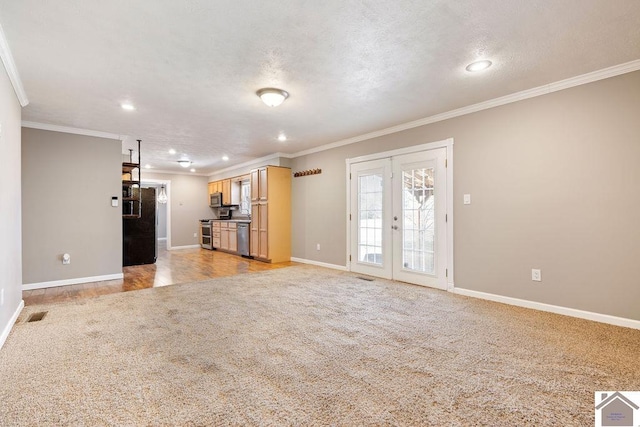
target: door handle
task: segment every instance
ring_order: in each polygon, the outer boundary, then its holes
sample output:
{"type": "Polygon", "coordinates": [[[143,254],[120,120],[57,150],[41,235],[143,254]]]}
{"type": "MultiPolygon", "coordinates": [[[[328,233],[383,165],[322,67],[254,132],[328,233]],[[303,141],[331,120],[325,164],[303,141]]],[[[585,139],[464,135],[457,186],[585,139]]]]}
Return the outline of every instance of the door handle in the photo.
{"type": "Polygon", "coordinates": [[[394,225],[392,225],[392,229],[395,230],[399,229],[398,228],[398,226],[394,225]]]}

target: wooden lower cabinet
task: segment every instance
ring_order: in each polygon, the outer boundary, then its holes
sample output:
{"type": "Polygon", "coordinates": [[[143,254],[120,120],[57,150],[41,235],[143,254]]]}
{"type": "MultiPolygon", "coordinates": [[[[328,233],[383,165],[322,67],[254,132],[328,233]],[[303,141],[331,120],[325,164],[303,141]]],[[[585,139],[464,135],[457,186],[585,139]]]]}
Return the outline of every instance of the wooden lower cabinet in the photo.
{"type": "Polygon", "coordinates": [[[237,224],[235,223],[229,223],[228,231],[229,251],[233,252],[237,252],[238,251],[237,242],[237,224]]]}
{"type": "Polygon", "coordinates": [[[251,204],[251,215],[252,221],[250,225],[250,256],[257,258],[259,257],[259,248],[260,244],[259,231],[259,222],[260,214],[259,216],[260,208],[260,204],[251,204]]]}
{"type": "Polygon", "coordinates": [[[219,221],[213,221],[212,224],[212,247],[216,249],[220,248],[221,244],[221,222],[219,221]]]}
{"type": "Polygon", "coordinates": [[[250,254],[251,256],[265,260],[271,260],[269,256],[268,223],[268,203],[258,203],[252,205],[252,215],[250,243],[250,254]]]}
{"type": "Polygon", "coordinates": [[[229,250],[229,234],[228,225],[226,222],[222,222],[224,223],[221,223],[221,231],[220,229],[221,240],[220,249],[225,250],[229,250]]]}
{"type": "Polygon", "coordinates": [[[212,239],[214,248],[230,252],[238,252],[237,241],[237,225],[235,222],[219,221],[214,221],[212,228],[212,239]]]}

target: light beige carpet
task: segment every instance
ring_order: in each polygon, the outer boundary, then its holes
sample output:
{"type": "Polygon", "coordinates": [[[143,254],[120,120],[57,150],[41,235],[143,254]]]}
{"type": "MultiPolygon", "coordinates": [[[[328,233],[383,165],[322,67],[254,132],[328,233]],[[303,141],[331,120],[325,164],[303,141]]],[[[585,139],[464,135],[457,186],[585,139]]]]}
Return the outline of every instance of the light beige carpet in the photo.
{"type": "Polygon", "coordinates": [[[248,274],[202,282],[110,295],[83,301],[25,308],[0,354],[0,425],[332,425],[511,426],[536,425],[577,426],[594,425],[594,390],[640,390],[639,357],[640,331],[621,328],[453,295],[445,292],[383,280],[363,281],[354,275],[310,266],[298,266],[261,273],[248,274]],[[24,323],[31,312],[49,311],[42,322],[24,323]]]}

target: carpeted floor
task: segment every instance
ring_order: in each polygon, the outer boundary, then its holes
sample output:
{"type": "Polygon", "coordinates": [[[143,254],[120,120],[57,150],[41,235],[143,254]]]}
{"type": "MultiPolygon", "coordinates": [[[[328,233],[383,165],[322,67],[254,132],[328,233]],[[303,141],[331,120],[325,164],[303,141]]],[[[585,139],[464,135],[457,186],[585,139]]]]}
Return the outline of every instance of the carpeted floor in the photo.
{"type": "Polygon", "coordinates": [[[26,307],[0,353],[0,425],[296,425],[547,426],[593,426],[595,390],[640,390],[639,350],[640,331],[601,324],[458,296],[441,291],[382,280],[364,281],[351,274],[310,266],[295,267],[200,282],[103,296],[78,302],[26,307]],[[49,312],[41,322],[26,323],[29,314],[44,310],[49,312]]]}

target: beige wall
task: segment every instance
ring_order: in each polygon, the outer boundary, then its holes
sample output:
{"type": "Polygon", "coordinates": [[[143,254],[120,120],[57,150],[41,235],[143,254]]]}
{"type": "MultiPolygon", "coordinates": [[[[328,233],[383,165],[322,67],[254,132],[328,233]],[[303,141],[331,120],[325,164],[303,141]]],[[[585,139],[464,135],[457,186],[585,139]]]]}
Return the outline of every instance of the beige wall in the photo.
{"type": "Polygon", "coordinates": [[[16,312],[22,299],[21,238],[21,138],[21,108],[4,67],[0,64],[0,146],[1,150],[0,183],[0,292],[0,347],[3,339],[8,334],[10,321],[16,312]]]}
{"type": "Polygon", "coordinates": [[[322,174],[293,180],[293,256],[332,264],[345,265],[346,249],[346,206],[345,159],[386,150],[454,138],[454,239],[455,283],[457,287],[633,319],[640,320],[637,259],[640,255],[640,199],[637,195],[640,173],[640,71],[429,125],[294,159],[292,170],[322,168],[322,174]],[[531,282],[531,268],[542,269],[542,282],[531,282]],[[472,197],[472,205],[462,205],[462,198],[468,192],[472,197]],[[315,244],[320,242],[322,251],[315,251],[315,244]]]}
{"type": "Polygon", "coordinates": [[[213,218],[213,211],[208,205],[208,178],[201,176],[177,174],[153,173],[142,170],[142,180],[150,179],[170,181],[169,192],[170,199],[169,204],[171,227],[171,246],[175,247],[195,245],[199,244],[199,237],[193,237],[194,232],[199,234],[199,219],[213,218]]]}
{"type": "Polygon", "coordinates": [[[121,207],[111,207],[111,196],[121,197],[121,141],[33,129],[22,128],[22,163],[23,283],[27,284],[117,274],[122,273],[122,226],[121,207]],[[63,253],[71,254],[71,264],[63,265],[60,259],[63,253]]]}

